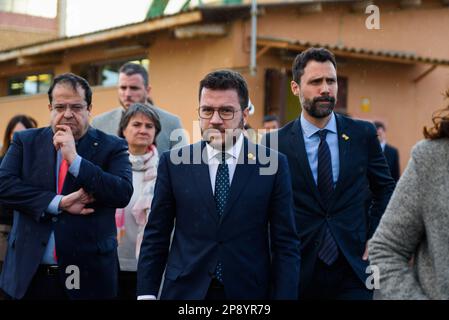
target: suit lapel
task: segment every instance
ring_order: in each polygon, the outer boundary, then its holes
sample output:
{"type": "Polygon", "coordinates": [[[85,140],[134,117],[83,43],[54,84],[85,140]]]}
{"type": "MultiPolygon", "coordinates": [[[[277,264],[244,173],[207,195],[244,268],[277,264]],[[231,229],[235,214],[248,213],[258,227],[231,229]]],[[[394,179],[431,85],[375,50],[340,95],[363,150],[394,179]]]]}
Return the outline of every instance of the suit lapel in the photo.
{"type": "Polygon", "coordinates": [[[211,183],[208,164],[207,159],[207,153],[205,149],[206,146],[204,141],[199,142],[201,143],[197,143],[192,146],[191,162],[194,165],[190,165],[192,169],[191,171],[195,182],[196,182],[197,188],[199,194],[203,195],[204,203],[206,205],[206,209],[210,214],[216,223],[220,222],[219,221],[219,217],[217,212],[213,193],[211,183]],[[194,155],[201,155],[201,159],[200,163],[193,159],[194,155]]]}
{"type": "Polygon", "coordinates": [[[40,176],[43,180],[43,185],[47,186],[51,190],[56,190],[56,150],[53,144],[53,132],[50,126],[43,130],[39,138],[37,138],[36,145],[39,147],[36,154],[37,156],[35,160],[40,161],[45,161],[46,165],[44,171],[40,166],[38,170],[41,170],[42,175],[40,176]]]}
{"type": "Polygon", "coordinates": [[[96,130],[90,127],[89,128],[85,135],[78,141],[77,146],[77,151],[80,156],[87,160],[92,160],[97,150],[100,145],[100,141],[96,130]]]}
{"type": "MultiPolygon", "coordinates": [[[[290,134],[290,146],[298,146],[298,148],[293,148],[297,162],[299,164],[300,168],[299,172],[303,173],[304,178],[306,182],[309,186],[309,189],[320,204],[323,209],[325,208],[320,195],[316,184],[314,180],[307,155],[306,149],[299,118],[298,118],[293,125],[290,134]]],[[[300,177],[291,177],[297,179],[300,177]]]]}
{"type": "Polygon", "coordinates": [[[330,201],[330,206],[334,203],[340,192],[341,192],[343,183],[347,174],[348,174],[350,159],[349,160],[350,152],[350,135],[347,131],[347,125],[345,119],[339,115],[335,114],[336,118],[339,150],[339,176],[334,193],[330,201]]]}
{"type": "MultiPolygon", "coordinates": [[[[80,157],[89,161],[92,161],[93,158],[100,145],[100,142],[95,129],[89,127],[86,133],[77,143],[76,149],[80,157]]],[[[77,190],[73,190],[76,188],[75,183],[75,178],[71,174],[67,174],[64,184],[62,192],[64,195],[77,190]]]]}
{"type": "MultiPolygon", "coordinates": [[[[249,161],[248,156],[250,150],[256,150],[256,146],[248,141],[245,137],[243,143],[243,144],[236,167],[230,188],[230,192],[228,200],[227,200],[224,212],[220,219],[220,224],[224,219],[231,211],[234,205],[243,191],[255,169],[259,167],[256,163],[257,160],[253,158],[249,161]]],[[[251,153],[258,154],[255,151],[251,153]]]]}

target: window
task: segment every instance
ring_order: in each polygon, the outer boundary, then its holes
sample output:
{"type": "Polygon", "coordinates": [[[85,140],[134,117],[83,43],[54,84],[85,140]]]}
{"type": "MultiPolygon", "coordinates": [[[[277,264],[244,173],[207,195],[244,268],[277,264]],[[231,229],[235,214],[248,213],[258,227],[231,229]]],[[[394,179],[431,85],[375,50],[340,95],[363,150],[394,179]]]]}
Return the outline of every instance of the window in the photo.
{"type": "Polygon", "coordinates": [[[338,86],[337,103],[335,107],[335,111],[338,112],[346,114],[347,112],[348,89],[348,77],[338,76],[338,86]]]}
{"type": "Polygon", "coordinates": [[[50,86],[54,76],[50,73],[37,73],[35,74],[20,76],[8,79],[8,95],[18,95],[31,94],[46,93],[50,86]]]}
{"type": "MultiPolygon", "coordinates": [[[[265,72],[265,91],[264,114],[275,114],[280,118],[282,125],[297,118],[301,112],[301,108],[299,100],[291,91],[290,84],[292,77],[291,71],[288,70],[268,69],[265,72]]],[[[348,78],[343,76],[338,76],[338,87],[337,102],[334,111],[343,114],[347,114],[348,88],[348,78]]]]}
{"type": "Polygon", "coordinates": [[[143,65],[147,71],[149,66],[149,60],[144,58],[135,58],[137,59],[115,61],[111,62],[95,63],[86,64],[75,66],[74,72],[78,74],[87,80],[92,87],[97,85],[104,86],[114,86],[118,84],[119,70],[124,63],[131,62],[143,65]]]}

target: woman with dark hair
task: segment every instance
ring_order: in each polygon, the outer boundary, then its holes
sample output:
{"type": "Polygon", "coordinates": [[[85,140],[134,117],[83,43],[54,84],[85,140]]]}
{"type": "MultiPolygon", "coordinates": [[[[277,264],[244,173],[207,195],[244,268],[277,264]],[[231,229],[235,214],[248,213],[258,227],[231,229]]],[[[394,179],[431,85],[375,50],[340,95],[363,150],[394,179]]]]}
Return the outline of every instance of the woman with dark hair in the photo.
{"type": "MultiPolygon", "coordinates": [[[[14,132],[37,127],[37,122],[32,118],[26,115],[20,114],[15,116],[9,121],[5,131],[3,140],[3,144],[0,151],[0,165],[11,143],[14,132]]],[[[0,206],[0,272],[3,263],[6,251],[6,240],[13,221],[13,215],[12,210],[1,205],[0,206]]]]}
{"type": "Polygon", "coordinates": [[[119,244],[118,247],[118,253],[120,265],[119,282],[119,299],[136,299],[137,267],[137,263],[144,230],[148,217],[151,205],[157,173],[157,167],[159,159],[155,141],[157,136],[161,130],[160,120],[156,112],[148,105],[137,103],[129,107],[122,117],[119,127],[118,135],[126,139],[128,143],[130,161],[132,165],[133,184],[134,192],[129,204],[126,208],[116,209],[116,215],[117,235],[119,244]]]}
{"type": "MultiPolygon", "coordinates": [[[[421,141],[414,146],[407,168],[401,177],[377,229],[369,244],[369,256],[372,267],[378,268],[377,273],[380,277],[380,296],[384,299],[449,299],[449,196],[449,106],[433,115],[433,127],[424,129],[425,140],[421,141]],[[413,256],[413,263],[410,262],[413,256]]],[[[445,95],[449,99],[449,89],[445,95]]]]}
{"type": "Polygon", "coordinates": [[[36,120],[29,116],[21,114],[15,116],[9,121],[4,134],[2,147],[0,151],[0,164],[11,143],[14,132],[37,127],[37,123],[36,120]]]}

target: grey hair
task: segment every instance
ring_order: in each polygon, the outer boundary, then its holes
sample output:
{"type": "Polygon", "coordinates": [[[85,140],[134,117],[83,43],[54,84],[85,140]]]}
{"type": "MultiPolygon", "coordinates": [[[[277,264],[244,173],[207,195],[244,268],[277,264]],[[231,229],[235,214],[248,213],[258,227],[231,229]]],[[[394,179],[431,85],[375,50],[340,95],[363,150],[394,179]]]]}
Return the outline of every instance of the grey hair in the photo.
{"type": "MultiPolygon", "coordinates": [[[[138,114],[142,114],[150,119],[154,123],[156,131],[154,139],[157,137],[161,130],[161,125],[159,116],[156,112],[154,108],[147,104],[138,103],[134,103],[128,108],[122,116],[121,120],[119,125],[118,136],[124,138],[124,134],[123,133],[132,118],[138,114]]],[[[156,144],[156,142],[153,143],[156,144]]]]}

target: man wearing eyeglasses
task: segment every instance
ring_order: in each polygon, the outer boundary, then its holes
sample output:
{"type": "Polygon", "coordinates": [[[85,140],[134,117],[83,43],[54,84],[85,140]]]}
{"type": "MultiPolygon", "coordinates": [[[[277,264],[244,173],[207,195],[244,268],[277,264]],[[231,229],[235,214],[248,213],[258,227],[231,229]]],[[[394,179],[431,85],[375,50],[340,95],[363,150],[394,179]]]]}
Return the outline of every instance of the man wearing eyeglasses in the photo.
{"type": "Polygon", "coordinates": [[[50,127],[23,131],[15,134],[11,145],[0,167],[0,201],[14,210],[14,223],[9,237],[6,259],[0,279],[0,287],[13,299],[107,299],[116,297],[118,269],[115,217],[115,209],[127,206],[133,192],[131,166],[129,162],[126,141],[89,127],[89,115],[92,109],[92,92],[86,80],[73,74],[64,74],[55,78],[48,92],[51,123],[50,127]]]}
{"type": "Polygon", "coordinates": [[[204,299],[208,300],[237,299],[296,299],[300,263],[299,242],[294,223],[289,172],[286,158],[274,151],[251,143],[242,134],[244,119],[248,114],[248,91],[246,82],[240,74],[225,69],[208,74],[200,83],[198,115],[203,139],[198,143],[165,153],[161,156],[151,213],[145,230],[139,258],[137,293],[139,299],[156,299],[164,270],[165,276],[160,299],[204,299]],[[269,167],[270,163],[277,163],[277,170],[263,171],[269,167]],[[174,226],[173,240],[170,248],[170,236],[174,226]]]}

